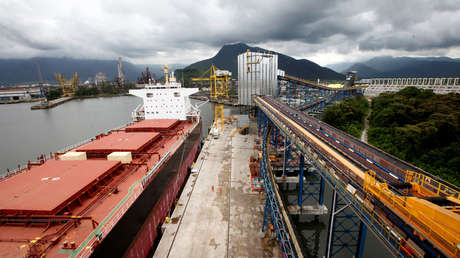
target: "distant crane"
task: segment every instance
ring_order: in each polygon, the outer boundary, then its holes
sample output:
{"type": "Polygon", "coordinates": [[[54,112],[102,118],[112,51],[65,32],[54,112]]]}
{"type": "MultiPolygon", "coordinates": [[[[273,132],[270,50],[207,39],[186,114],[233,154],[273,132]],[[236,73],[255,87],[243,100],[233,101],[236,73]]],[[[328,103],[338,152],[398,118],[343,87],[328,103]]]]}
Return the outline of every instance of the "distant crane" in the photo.
{"type": "Polygon", "coordinates": [[[46,104],[47,103],[47,99],[46,97],[48,90],[48,88],[44,87],[43,84],[43,79],[40,67],[40,60],[36,60],[37,70],[39,82],[40,94],[41,99],[42,97],[42,104],[46,104]]]}
{"type": "Polygon", "coordinates": [[[213,63],[210,68],[200,77],[198,78],[192,78],[192,81],[209,81],[210,83],[211,95],[210,93],[211,99],[225,98],[229,98],[228,94],[228,90],[229,78],[231,76],[231,72],[227,70],[221,70],[217,68],[213,63]],[[209,78],[204,76],[209,73],[209,78]]]}
{"type": "Polygon", "coordinates": [[[119,57],[118,66],[118,75],[117,80],[119,84],[119,85],[123,86],[124,85],[126,81],[126,77],[124,72],[123,70],[122,63],[122,59],[123,58],[119,57]]]}
{"type": "Polygon", "coordinates": [[[40,67],[40,60],[36,60],[37,69],[39,82],[40,85],[43,84],[43,79],[40,67]]]}
{"type": "Polygon", "coordinates": [[[60,73],[54,73],[55,76],[58,82],[61,86],[63,90],[63,96],[71,96],[75,95],[75,93],[79,84],[79,79],[78,74],[79,73],[75,72],[73,77],[72,78],[68,80],[60,73]]]}

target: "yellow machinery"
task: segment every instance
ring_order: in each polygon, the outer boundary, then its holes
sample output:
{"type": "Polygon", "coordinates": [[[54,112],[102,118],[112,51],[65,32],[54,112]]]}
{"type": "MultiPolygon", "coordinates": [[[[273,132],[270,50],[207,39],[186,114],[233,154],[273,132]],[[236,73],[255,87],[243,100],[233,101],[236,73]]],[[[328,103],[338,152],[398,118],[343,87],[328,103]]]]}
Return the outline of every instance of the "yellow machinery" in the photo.
{"type": "Polygon", "coordinates": [[[221,104],[217,104],[219,105],[215,105],[215,111],[214,109],[215,117],[216,129],[218,129],[218,119],[220,119],[221,129],[221,131],[223,131],[224,125],[224,111],[223,113],[224,106],[221,104]]]}
{"type": "Polygon", "coordinates": [[[241,127],[234,130],[230,135],[230,137],[232,137],[238,133],[244,130],[245,129],[249,128],[249,126],[247,125],[242,127],[241,127]]]}
{"type": "Polygon", "coordinates": [[[229,77],[231,74],[229,71],[225,70],[221,70],[212,64],[210,68],[199,78],[192,78],[192,81],[209,81],[210,85],[211,95],[210,93],[211,99],[225,98],[228,98],[228,89],[229,77]],[[204,76],[209,73],[209,78],[204,76]]]}
{"type": "Polygon", "coordinates": [[[79,79],[78,74],[79,73],[75,72],[73,77],[72,78],[68,80],[60,73],[54,73],[58,83],[59,83],[63,90],[63,96],[71,96],[75,95],[75,93],[79,84],[79,79]]]}
{"type": "Polygon", "coordinates": [[[254,62],[253,57],[254,56],[249,53],[251,53],[249,49],[248,48],[246,54],[247,60],[246,64],[247,68],[246,66],[247,70],[246,68],[247,73],[251,72],[250,65],[253,65],[260,64],[260,63],[262,59],[263,58],[257,58],[254,62]]]}
{"type": "MultiPolygon", "coordinates": [[[[447,256],[456,257],[460,257],[460,215],[453,209],[438,206],[425,199],[414,196],[401,196],[390,190],[388,184],[377,182],[374,171],[370,171],[365,174],[364,189],[368,196],[374,196],[407,223],[412,226],[415,231],[414,233],[428,239],[447,256]]],[[[442,184],[438,183],[435,179],[427,177],[418,173],[408,171],[407,182],[411,183],[418,193],[426,196],[428,194],[433,197],[442,196],[441,194],[446,194],[448,200],[454,203],[454,206],[460,205],[460,201],[458,198],[459,193],[442,184]],[[420,188],[426,188],[422,191],[420,188]]]]}

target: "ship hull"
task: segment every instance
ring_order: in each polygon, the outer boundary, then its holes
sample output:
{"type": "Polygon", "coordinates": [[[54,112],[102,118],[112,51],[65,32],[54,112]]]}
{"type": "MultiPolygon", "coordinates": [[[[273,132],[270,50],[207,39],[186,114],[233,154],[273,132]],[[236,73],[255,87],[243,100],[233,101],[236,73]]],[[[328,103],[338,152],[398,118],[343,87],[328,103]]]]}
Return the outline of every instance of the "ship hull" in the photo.
{"type": "Polygon", "coordinates": [[[192,131],[185,141],[181,145],[159,170],[155,176],[142,193],[125,213],[121,219],[99,245],[94,250],[92,257],[118,257],[123,255],[125,257],[146,257],[149,253],[154,243],[158,236],[158,227],[164,220],[171,208],[175,199],[182,188],[191,166],[196,157],[200,140],[201,132],[201,121],[192,131]]]}

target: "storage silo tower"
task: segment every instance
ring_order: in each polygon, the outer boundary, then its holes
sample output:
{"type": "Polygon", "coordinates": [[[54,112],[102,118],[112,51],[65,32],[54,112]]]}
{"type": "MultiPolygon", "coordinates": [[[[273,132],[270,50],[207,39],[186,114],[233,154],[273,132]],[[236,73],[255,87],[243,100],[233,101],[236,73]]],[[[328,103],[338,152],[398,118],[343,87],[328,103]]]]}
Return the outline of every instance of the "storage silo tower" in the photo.
{"type": "Polygon", "coordinates": [[[248,51],[239,55],[238,56],[238,96],[240,105],[254,105],[252,98],[253,95],[270,95],[276,98],[277,92],[278,57],[278,55],[269,53],[254,52],[248,51]]]}

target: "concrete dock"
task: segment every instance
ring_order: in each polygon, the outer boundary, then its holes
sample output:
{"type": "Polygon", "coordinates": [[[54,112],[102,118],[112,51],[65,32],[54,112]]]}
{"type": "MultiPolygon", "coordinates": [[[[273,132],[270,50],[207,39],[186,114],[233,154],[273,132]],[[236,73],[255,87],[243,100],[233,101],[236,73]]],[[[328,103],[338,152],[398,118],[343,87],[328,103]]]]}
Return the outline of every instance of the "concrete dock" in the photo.
{"type": "Polygon", "coordinates": [[[48,109],[64,103],[73,99],[73,97],[62,97],[57,99],[48,101],[46,104],[39,104],[31,106],[32,111],[33,110],[42,109],[48,109]]]}
{"type": "Polygon", "coordinates": [[[226,125],[222,134],[216,139],[208,136],[190,177],[186,184],[169,222],[164,224],[164,232],[153,257],[281,257],[277,241],[269,232],[263,233],[261,231],[265,198],[265,193],[252,192],[250,183],[249,156],[258,154],[253,148],[256,135],[253,125],[248,135],[237,134],[231,138],[230,133],[236,129],[236,125],[226,125]]]}

